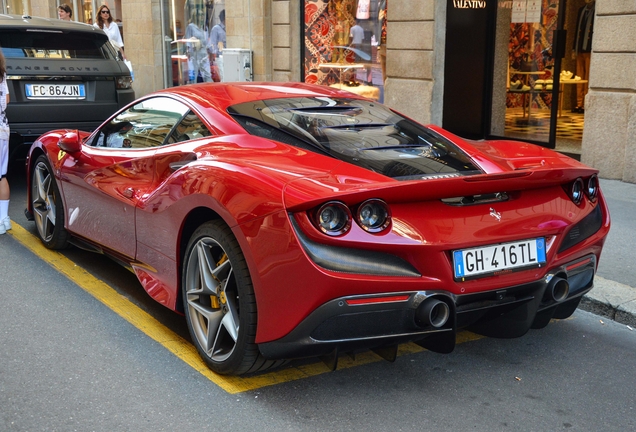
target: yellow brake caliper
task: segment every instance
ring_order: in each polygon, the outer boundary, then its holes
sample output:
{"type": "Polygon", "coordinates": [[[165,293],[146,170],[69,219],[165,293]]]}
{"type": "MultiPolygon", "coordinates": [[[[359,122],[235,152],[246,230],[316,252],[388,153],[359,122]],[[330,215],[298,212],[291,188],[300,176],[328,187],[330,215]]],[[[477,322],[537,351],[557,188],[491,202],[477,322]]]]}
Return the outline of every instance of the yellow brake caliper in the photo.
{"type": "MultiPolygon", "coordinates": [[[[227,299],[224,291],[219,291],[217,296],[213,295],[211,297],[211,306],[216,309],[221,308],[221,303],[226,305],[227,299]]],[[[224,263],[228,259],[227,254],[224,253],[220,260],[216,263],[217,267],[218,267],[224,263]]],[[[219,281],[215,276],[215,278],[220,285],[221,281],[219,281]]]]}

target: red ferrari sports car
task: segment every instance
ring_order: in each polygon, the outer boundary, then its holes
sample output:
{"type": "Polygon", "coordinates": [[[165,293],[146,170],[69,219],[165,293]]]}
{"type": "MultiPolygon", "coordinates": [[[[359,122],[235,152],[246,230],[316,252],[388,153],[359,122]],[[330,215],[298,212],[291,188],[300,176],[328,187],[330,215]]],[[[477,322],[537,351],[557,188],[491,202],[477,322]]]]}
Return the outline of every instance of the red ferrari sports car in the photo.
{"type": "Polygon", "coordinates": [[[543,328],[553,318],[566,318],[575,311],[583,294],[590,290],[611,219],[594,169],[550,150],[518,141],[466,141],[436,126],[424,126],[380,104],[344,91],[297,83],[211,83],[170,88],[143,97],[116,113],[93,133],[60,129],[41,136],[31,147],[28,160],[29,199],[26,212],[47,248],[57,249],[72,245],[106,254],[132,269],[149,295],[168,308],[185,314],[194,345],[211,369],[221,374],[240,374],[265,370],[291,358],[318,356],[335,369],[339,353],[370,349],[389,360],[395,359],[398,344],[411,341],[433,351],[447,353],[454,349],[456,332],[463,328],[494,337],[520,337],[532,328],[543,328]]]}

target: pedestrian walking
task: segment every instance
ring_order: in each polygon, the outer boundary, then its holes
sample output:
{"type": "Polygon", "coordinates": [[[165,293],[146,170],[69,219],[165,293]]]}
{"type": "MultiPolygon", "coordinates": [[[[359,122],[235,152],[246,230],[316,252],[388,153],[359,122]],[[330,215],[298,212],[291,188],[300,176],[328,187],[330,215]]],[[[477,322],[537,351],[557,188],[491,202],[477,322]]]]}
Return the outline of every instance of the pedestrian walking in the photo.
{"type": "Polygon", "coordinates": [[[62,4],[58,6],[58,17],[60,20],[71,21],[72,19],[72,8],[67,4],[62,4]]]}
{"type": "Polygon", "coordinates": [[[206,34],[202,27],[204,22],[203,11],[198,8],[192,8],[189,21],[185,31],[185,37],[188,41],[186,52],[188,63],[188,83],[194,83],[199,82],[199,75],[202,82],[212,82],[206,34]]]}
{"type": "Polygon", "coordinates": [[[118,25],[113,19],[109,7],[105,5],[102,5],[97,14],[97,22],[93,26],[104,31],[108,37],[112,45],[118,50],[122,60],[127,60],[124,50],[124,45],[118,25]]]}
{"type": "Polygon", "coordinates": [[[10,219],[8,215],[8,211],[10,196],[10,190],[8,181],[6,178],[8,168],[10,131],[8,121],[6,115],[6,108],[9,101],[9,96],[6,72],[6,64],[5,57],[0,49],[0,75],[1,79],[0,86],[0,234],[4,234],[8,230],[12,228],[10,219]]]}

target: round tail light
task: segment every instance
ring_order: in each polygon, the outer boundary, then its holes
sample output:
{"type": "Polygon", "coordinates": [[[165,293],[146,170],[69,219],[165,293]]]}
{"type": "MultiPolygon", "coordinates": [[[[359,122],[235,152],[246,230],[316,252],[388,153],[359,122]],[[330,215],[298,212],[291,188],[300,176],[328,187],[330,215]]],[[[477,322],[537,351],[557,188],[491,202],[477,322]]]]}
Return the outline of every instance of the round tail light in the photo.
{"type": "Polygon", "coordinates": [[[377,199],[372,199],[364,202],[358,207],[356,218],[357,222],[365,231],[373,233],[381,232],[389,226],[391,220],[389,210],[387,204],[381,200],[377,199]]]}
{"type": "Polygon", "coordinates": [[[324,233],[331,236],[336,236],[341,235],[349,231],[351,224],[351,215],[347,206],[340,202],[334,202],[329,202],[321,206],[317,212],[315,218],[315,223],[320,230],[324,233]]]}
{"type": "Polygon", "coordinates": [[[579,178],[572,183],[571,190],[571,198],[573,202],[577,205],[579,205],[582,201],[584,194],[584,188],[583,181],[579,178]]]}
{"type": "Polygon", "coordinates": [[[589,200],[593,202],[596,201],[598,194],[599,184],[598,177],[595,173],[587,180],[586,195],[587,195],[589,200]]]}

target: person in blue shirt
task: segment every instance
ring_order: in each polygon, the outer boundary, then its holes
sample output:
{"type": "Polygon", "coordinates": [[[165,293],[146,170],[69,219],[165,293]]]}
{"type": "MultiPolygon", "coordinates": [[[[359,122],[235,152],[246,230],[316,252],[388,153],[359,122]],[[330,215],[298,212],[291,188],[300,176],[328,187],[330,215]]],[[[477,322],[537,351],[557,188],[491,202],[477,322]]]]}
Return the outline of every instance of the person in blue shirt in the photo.
{"type": "Polygon", "coordinates": [[[225,18],[225,10],[222,10],[219,15],[220,23],[215,25],[211,30],[210,35],[210,53],[213,55],[212,60],[221,53],[222,49],[226,48],[226,41],[225,18]]]}

